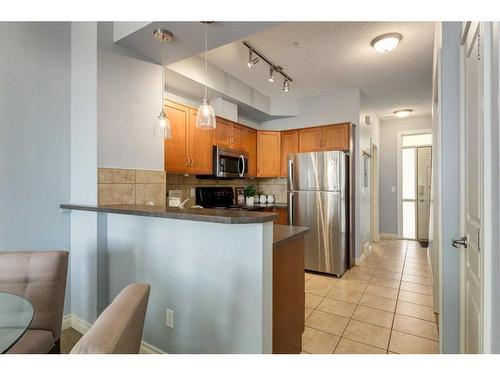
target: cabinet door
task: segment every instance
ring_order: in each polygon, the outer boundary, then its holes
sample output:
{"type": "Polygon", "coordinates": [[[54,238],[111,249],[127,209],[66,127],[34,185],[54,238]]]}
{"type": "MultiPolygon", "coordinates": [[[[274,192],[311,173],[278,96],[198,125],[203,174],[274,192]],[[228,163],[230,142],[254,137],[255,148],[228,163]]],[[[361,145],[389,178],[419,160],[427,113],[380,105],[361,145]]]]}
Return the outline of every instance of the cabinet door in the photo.
{"type": "Polygon", "coordinates": [[[257,131],[257,177],[280,177],[281,171],[281,133],[274,131],[257,131]]]}
{"type": "Polygon", "coordinates": [[[323,146],[324,150],[349,150],[349,123],[344,123],[342,124],[332,125],[328,126],[324,126],[324,137],[323,146]]]}
{"type": "Polygon", "coordinates": [[[232,124],[228,121],[223,119],[217,118],[216,121],[216,128],[214,132],[214,144],[222,147],[231,148],[231,130],[232,124]]]}
{"type": "Polygon", "coordinates": [[[257,131],[250,128],[245,128],[245,146],[244,150],[248,153],[248,175],[252,177],[256,177],[257,167],[257,131]]]}
{"type": "Polygon", "coordinates": [[[214,135],[214,130],[200,129],[196,128],[196,118],[197,110],[191,109],[190,114],[189,134],[188,141],[187,154],[190,161],[188,168],[188,173],[204,175],[212,174],[212,155],[214,135]]]}
{"type": "Polygon", "coordinates": [[[291,131],[283,131],[281,134],[282,149],[281,160],[281,176],[286,177],[288,174],[288,154],[295,153],[299,152],[299,139],[298,130],[293,130],[291,131]]]}
{"type": "Polygon", "coordinates": [[[273,210],[274,213],[278,213],[279,215],[280,216],[276,219],[274,221],[275,224],[286,225],[288,225],[288,210],[287,208],[279,207],[274,207],[273,210]]]}
{"type": "Polygon", "coordinates": [[[235,123],[233,123],[232,126],[232,143],[231,147],[236,150],[239,150],[244,151],[245,149],[245,127],[235,123]]]}
{"type": "Polygon", "coordinates": [[[313,127],[311,128],[299,129],[299,152],[307,152],[322,151],[322,145],[323,131],[322,127],[313,127]]]}
{"type": "Polygon", "coordinates": [[[172,128],[172,138],[164,140],[164,163],[166,172],[175,173],[185,173],[187,169],[187,152],[186,148],[189,123],[189,108],[175,103],[166,102],[165,107],[165,111],[167,116],[170,121],[172,128]]]}

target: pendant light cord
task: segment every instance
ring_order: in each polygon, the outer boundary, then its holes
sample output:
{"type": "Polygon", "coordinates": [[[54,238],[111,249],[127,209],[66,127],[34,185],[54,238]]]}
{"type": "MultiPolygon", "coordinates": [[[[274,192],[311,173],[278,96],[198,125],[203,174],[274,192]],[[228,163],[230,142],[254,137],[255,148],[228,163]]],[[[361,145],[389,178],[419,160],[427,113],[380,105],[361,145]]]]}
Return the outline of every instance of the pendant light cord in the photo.
{"type": "Polygon", "coordinates": [[[165,42],[162,41],[162,67],[161,65],[162,71],[162,78],[161,97],[161,105],[162,113],[164,110],[164,101],[165,81],[165,60],[164,51],[165,45],[164,47],[165,42]]]}
{"type": "Polygon", "coordinates": [[[208,43],[207,30],[208,22],[205,22],[205,83],[204,98],[204,102],[207,103],[207,86],[208,66],[207,62],[208,58],[207,54],[208,48],[208,43]]]}

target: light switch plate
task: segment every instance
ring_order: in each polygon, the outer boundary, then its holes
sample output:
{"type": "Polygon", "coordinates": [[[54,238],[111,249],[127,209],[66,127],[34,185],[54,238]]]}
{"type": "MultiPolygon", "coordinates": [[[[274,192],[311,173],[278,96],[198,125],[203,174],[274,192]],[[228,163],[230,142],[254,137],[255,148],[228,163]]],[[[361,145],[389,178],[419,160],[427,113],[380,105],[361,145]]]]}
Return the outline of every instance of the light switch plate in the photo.
{"type": "Polygon", "coordinates": [[[194,198],[196,195],[196,190],[195,188],[191,188],[191,192],[190,193],[192,198],[194,198]]]}
{"type": "Polygon", "coordinates": [[[392,186],[391,189],[392,192],[396,192],[396,187],[394,186],[392,186]]]}
{"type": "Polygon", "coordinates": [[[173,310],[167,309],[166,310],[166,326],[170,328],[174,328],[174,314],[173,310]]]}

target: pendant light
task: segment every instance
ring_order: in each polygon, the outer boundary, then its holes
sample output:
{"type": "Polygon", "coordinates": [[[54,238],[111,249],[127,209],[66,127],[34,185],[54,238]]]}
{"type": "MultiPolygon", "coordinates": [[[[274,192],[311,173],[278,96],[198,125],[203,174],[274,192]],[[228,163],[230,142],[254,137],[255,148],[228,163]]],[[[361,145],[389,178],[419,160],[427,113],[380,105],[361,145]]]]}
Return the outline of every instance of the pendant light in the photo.
{"type": "Polygon", "coordinates": [[[216,129],[216,124],[215,113],[213,107],[208,103],[207,96],[208,63],[207,61],[208,57],[207,53],[208,51],[208,45],[207,28],[209,21],[204,22],[205,28],[205,78],[204,99],[202,104],[198,109],[196,119],[196,127],[202,129],[216,129]]]}
{"type": "Polygon", "coordinates": [[[156,39],[162,42],[162,75],[161,98],[161,111],[156,121],[156,123],[153,129],[153,136],[168,139],[172,138],[172,131],[171,124],[164,110],[164,102],[165,80],[165,66],[164,45],[172,39],[171,33],[166,30],[160,29],[156,29],[153,34],[156,39]]]}

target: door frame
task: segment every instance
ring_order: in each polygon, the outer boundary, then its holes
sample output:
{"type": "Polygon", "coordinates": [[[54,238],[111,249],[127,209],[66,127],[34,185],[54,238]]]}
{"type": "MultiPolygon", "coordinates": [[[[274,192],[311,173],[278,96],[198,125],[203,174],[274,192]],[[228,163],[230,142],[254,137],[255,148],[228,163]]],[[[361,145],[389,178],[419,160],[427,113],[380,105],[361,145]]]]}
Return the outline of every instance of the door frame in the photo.
{"type": "MultiPolygon", "coordinates": [[[[479,329],[480,339],[480,353],[491,353],[492,305],[492,255],[494,243],[493,238],[493,216],[490,209],[493,203],[492,157],[491,140],[492,127],[491,118],[492,113],[491,98],[492,89],[491,80],[492,56],[492,22],[479,22],[479,31],[481,38],[481,79],[480,83],[482,94],[481,102],[483,123],[483,129],[481,142],[482,148],[482,155],[481,167],[482,171],[481,212],[480,249],[482,253],[481,266],[481,320],[479,329]]],[[[465,42],[470,31],[476,29],[477,22],[463,22],[460,52],[460,98],[461,104],[460,117],[460,146],[464,151],[465,141],[466,98],[465,93],[465,60],[467,55],[465,49],[465,42]]],[[[460,249],[460,322],[461,326],[460,339],[460,348],[464,353],[466,324],[464,296],[466,292],[464,282],[466,255],[465,249],[460,249]]],[[[460,222],[461,235],[464,233],[464,224],[465,196],[464,192],[465,182],[465,155],[462,151],[460,161],[461,186],[460,201],[461,209],[460,222]]]]}
{"type": "Polygon", "coordinates": [[[379,157],[379,147],[372,142],[371,145],[371,158],[370,173],[371,171],[370,180],[370,192],[371,196],[370,215],[370,224],[371,242],[377,242],[380,240],[379,225],[379,157]]]}
{"type": "MultiPolygon", "coordinates": [[[[401,171],[402,167],[402,140],[403,136],[409,135],[428,134],[433,134],[432,127],[427,129],[420,129],[401,131],[397,131],[397,212],[398,238],[403,238],[402,217],[402,175],[401,171]]],[[[426,146],[430,146],[432,151],[432,144],[430,145],[424,145],[426,146]]],[[[416,145],[415,148],[420,146],[416,145]]]]}

